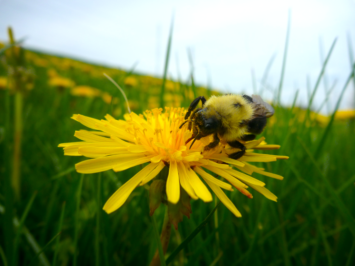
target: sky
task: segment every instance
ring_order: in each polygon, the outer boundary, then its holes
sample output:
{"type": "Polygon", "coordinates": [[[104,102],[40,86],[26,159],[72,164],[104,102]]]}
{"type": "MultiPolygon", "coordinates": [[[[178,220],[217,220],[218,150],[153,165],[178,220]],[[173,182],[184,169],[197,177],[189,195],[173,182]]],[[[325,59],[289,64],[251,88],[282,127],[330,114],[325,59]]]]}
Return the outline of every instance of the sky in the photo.
{"type": "MultiPolygon", "coordinates": [[[[322,108],[323,114],[332,111],[340,93],[351,71],[351,66],[348,47],[348,40],[352,41],[352,48],[355,52],[355,0],[321,1],[312,0],[284,1],[279,0],[219,1],[196,1],[190,0],[170,1],[150,0],[121,1],[105,0],[100,1],[68,0],[55,1],[49,0],[0,0],[0,40],[7,40],[7,27],[12,25],[17,39],[25,38],[25,46],[90,62],[128,69],[135,65],[138,72],[162,77],[169,33],[172,24],[173,31],[172,44],[168,72],[170,78],[187,81],[192,70],[197,84],[204,86],[210,85],[214,88],[226,92],[238,94],[244,93],[251,94],[255,91],[266,99],[272,100],[274,90],[279,85],[284,55],[288,21],[290,17],[290,33],[283,87],[281,98],[283,104],[290,105],[294,98],[296,91],[299,90],[298,104],[305,107],[309,97],[308,89],[315,86],[322,64],[334,40],[336,44],[326,69],[326,74],[318,89],[313,107],[316,111],[320,107],[326,96],[326,91],[333,88],[330,98],[330,104],[322,108]],[[262,81],[268,62],[272,62],[265,86],[262,81]],[[192,64],[188,58],[191,53],[192,64]]],[[[354,103],[354,87],[352,83],[347,88],[341,104],[342,109],[351,108],[354,103]]]]}

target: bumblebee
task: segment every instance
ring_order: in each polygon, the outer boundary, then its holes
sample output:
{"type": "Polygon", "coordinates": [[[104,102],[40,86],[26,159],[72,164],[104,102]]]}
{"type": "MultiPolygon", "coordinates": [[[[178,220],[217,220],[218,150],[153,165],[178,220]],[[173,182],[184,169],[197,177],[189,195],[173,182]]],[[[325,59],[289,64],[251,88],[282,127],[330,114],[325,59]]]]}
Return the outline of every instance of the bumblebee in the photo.
{"type": "Polygon", "coordinates": [[[225,144],[228,143],[231,147],[240,149],[241,150],[228,155],[231,158],[238,159],[244,155],[246,148],[243,143],[255,139],[257,134],[261,133],[266,125],[267,119],[274,114],[274,110],[272,106],[262,100],[260,96],[256,95],[249,96],[245,95],[242,96],[229,94],[221,96],[213,96],[206,100],[205,97],[201,96],[192,101],[185,116],[185,122],[179,127],[181,128],[184,124],[188,122],[188,129],[193,131],[192,137],[186,141],[186,144],[193,139],[190,149],[194,142],[202,138],[213,134],[213,141],[203,148],[209,150],[215,148],[221,142],[225,144]],[[201,100],[202,108],[196,108],[201,100]]]}

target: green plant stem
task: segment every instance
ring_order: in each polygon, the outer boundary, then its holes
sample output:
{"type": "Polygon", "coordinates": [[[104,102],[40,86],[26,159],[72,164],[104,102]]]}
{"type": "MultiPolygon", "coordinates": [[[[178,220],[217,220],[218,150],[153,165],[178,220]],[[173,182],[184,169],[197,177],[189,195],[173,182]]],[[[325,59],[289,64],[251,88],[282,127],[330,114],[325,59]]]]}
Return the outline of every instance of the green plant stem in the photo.
{"type": "Polygon", "coordinates": [[[16,92],[15,96],[14,115],[14,141],[13,160],[12,183],[13,188],[17,199],[20,199],[20,187],[21,183],[20,179],[21,159],[21,153],[22,131],[23,127],[22,118],[23,100],[23,96],[21,92],[16,92]]]}
{"type": "Polygon", "coordinates": [[[22,133],[23,123],[22,118],[23,100],[23,96],[21,90],[21,86],[20,81],[15,78],[19,78],[17,71],[17,60],[18,54],[14,48],[15,42],[13,32],[11,28],[8,28],[8,32],[10,43],[12,46],[12,59],[13,64],[12,67],[14,71],[13,77],[14,77],[15,92],[14,107],[14,139],[13,158],[12,181],[12,186],[14,190],[15,198],[20,199],[20,180],[21,158],[21,151],[22,133]]]}
{"type": "MultiPolygon", "coordinates": [[[[161,244],[162,248],[163,254],[165,254],[169,243],[171,233],[171,229],[172,225],[168,215],[168,209],[166,206],[166,208],[163,225],[161,234],[160,239],[161,244]]],[[[160,260],[159,249],[157,249],[150,265],[151,266],[158,266],[162,265],[160,260]]]]}

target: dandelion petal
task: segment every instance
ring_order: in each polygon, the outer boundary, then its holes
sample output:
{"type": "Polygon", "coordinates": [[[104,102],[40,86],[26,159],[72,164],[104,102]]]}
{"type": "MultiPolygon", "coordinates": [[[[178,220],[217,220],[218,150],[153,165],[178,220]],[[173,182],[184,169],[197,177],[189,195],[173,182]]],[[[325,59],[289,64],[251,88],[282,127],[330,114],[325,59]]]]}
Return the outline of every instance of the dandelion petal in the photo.
{"type": "Polygon", "coordinates": [[[195,167],[194,171],[195,170],[204,180],[207,180],[220,187],[227,190],[233,191],[232,187],[231,185],[224,182],[216,178],[204,171],[199,167],[195,167]]]}
{"type": "Polygon", "coordinates": [[[91,173],[95,173],[113,169],[117,164],[125,162],[136,159],[138,155],[132,154],[121,154],[119,155],[107,156],[105,157],[97,158],[83,161],[75,165],[77,172],[82,173],[88,174],[91,173]]]}
{"type": "Polygon", "coordinates": [[[196,194],[190,184],[187,179],[188,178],[186,172],[186,168],[183,163],[178,163],[178,172],[180,180],[181,185],[183,188],[191,198],[197,200],[198,198],[196,194]]]}
{"type": "Polygon", "coordinates": [[[117,163],[116,164],[113,169],[116,172],[125,170],[132,167],[145,163],[150,161],[151,157],[143,156],[145,157],[137,157],[137,154],[136,157],[132,158],[125,159],[117,163]]]}
{"type": "Polygon", "coordinates": [[[170,164],[169,173],[166,186],[166,190],[168,201],[174,204],[175,204],[179,201],[180,197],[180,185],[178,172],[177,165],[176,161],[171,161],[170,164]]]}
{"type": "Polygon", "coordinates": [[[145,177],[148,174],[157,166],[157,164],[153,164],[151,163],[145,167],[129,180],[118,189],[108,200],[105,204],[103,208],[105,212],[110,213],[116,210],[122,206],[132,192],[139,184],[145,177]]]}
{"type": "Polygon", "coordinates": [[[140,185],[142,186],[143,185],[149,182],[150,181],[160,173],[160,172],[165,166],[164,162],[160,161],[161,162],[155,163],[153,164],[157,165],[155,169],[150,172],[142,181],[140,185]]]}
{"type": "Polygon", "coordinates": [[[211,182],[207,180],[205,180],[208,185],[213,191],[216,195],[221,201],[236,217],[240,217],[242,216],[241,214],[230,199],[227,197],[220,187],[217,186],[211,182]]]}
{"type": "Polygon", "coordinates": [[[208,202],[212,201],[212,196],[210,192],[205,185],[200,179],[197,175],[191,168],[187,168],[186,175],[187,173],[187,179],[191,186],[194,190],[197,196],[203,200],[204,202],[208,202]]]}
{"type": "Polygon", "coordinates": [[[263,195],[270,200],[277,202],[277,196],[275,195],[270,191],[267,188],[263,187],[257,186],[250,184],[249,184],[251,187],[263,195]]]}

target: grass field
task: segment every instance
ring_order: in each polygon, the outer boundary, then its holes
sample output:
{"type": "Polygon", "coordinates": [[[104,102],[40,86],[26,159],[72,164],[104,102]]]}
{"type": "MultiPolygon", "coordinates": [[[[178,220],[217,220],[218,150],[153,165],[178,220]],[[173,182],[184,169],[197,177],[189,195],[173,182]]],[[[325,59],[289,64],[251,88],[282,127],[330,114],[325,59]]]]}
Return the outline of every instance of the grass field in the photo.
{"type": "MultiPolygon", "coordinates": [[[[123,88],[134,112],[138,114],[148,109],[165,106],[186,107],[197,95],[211,96],[219,93],[208,88],[196,86],[193,81],[166,81],[166,71],[162,79],[143,75],[134,71],[114,69],[33,51],[21,50],[14,46],[2,48],[0,56],[0,143],[1,147],[0,242],[0,265],[149,265],[157,248],[158,232],[162,225],[166,206],[160,206],[151,218],[149,214],[148,189],[143,187],[136,188],[125,204],[118,210],[108,215],[102,209],[105,202],[117,189],[140,170],[139,166],[117,173],[111,170],[96,174],[78,174],[73,166],[84,158],[64,156],[59,143],[75,141],[74,132],[85,127],[70,118],[74,113],[101,119],[108,113],[120,120],[127,111],[123,96],[102,73],[106,73],[123,88]]],[[[282,181],[255,174],[278,198],[277,204],[254,191],[252,200],[236,191],[226,193],[242,214],[242,218],[237,218],[222,204],[218,204],[218,200],[208,203],[198,200],[191,201],[192,211],[190,219],[184,218],[177,230],[172,229],[165,265],[355,265],[355,166],[354,162],[355,146],[355,126],[354,115],[350,112],[334,112],[329,118],[318,114],[309,109],[304,110],[296,106],[287,107],[279,105],[277,99],[282,90],[281,85],[275,89],[275,114],[263,134],[268,144],[281,144],[281,149],[267,153],[290,156],[289,160],[255,164],[284,177],[282,181]]],[[[321,72],[317,83],[313,86],[309,101],[310,107],[322,78],[321,72]]],[[[342,84],[343,92],[355,80],[350,72],[347,84],[342,84]]]]}

